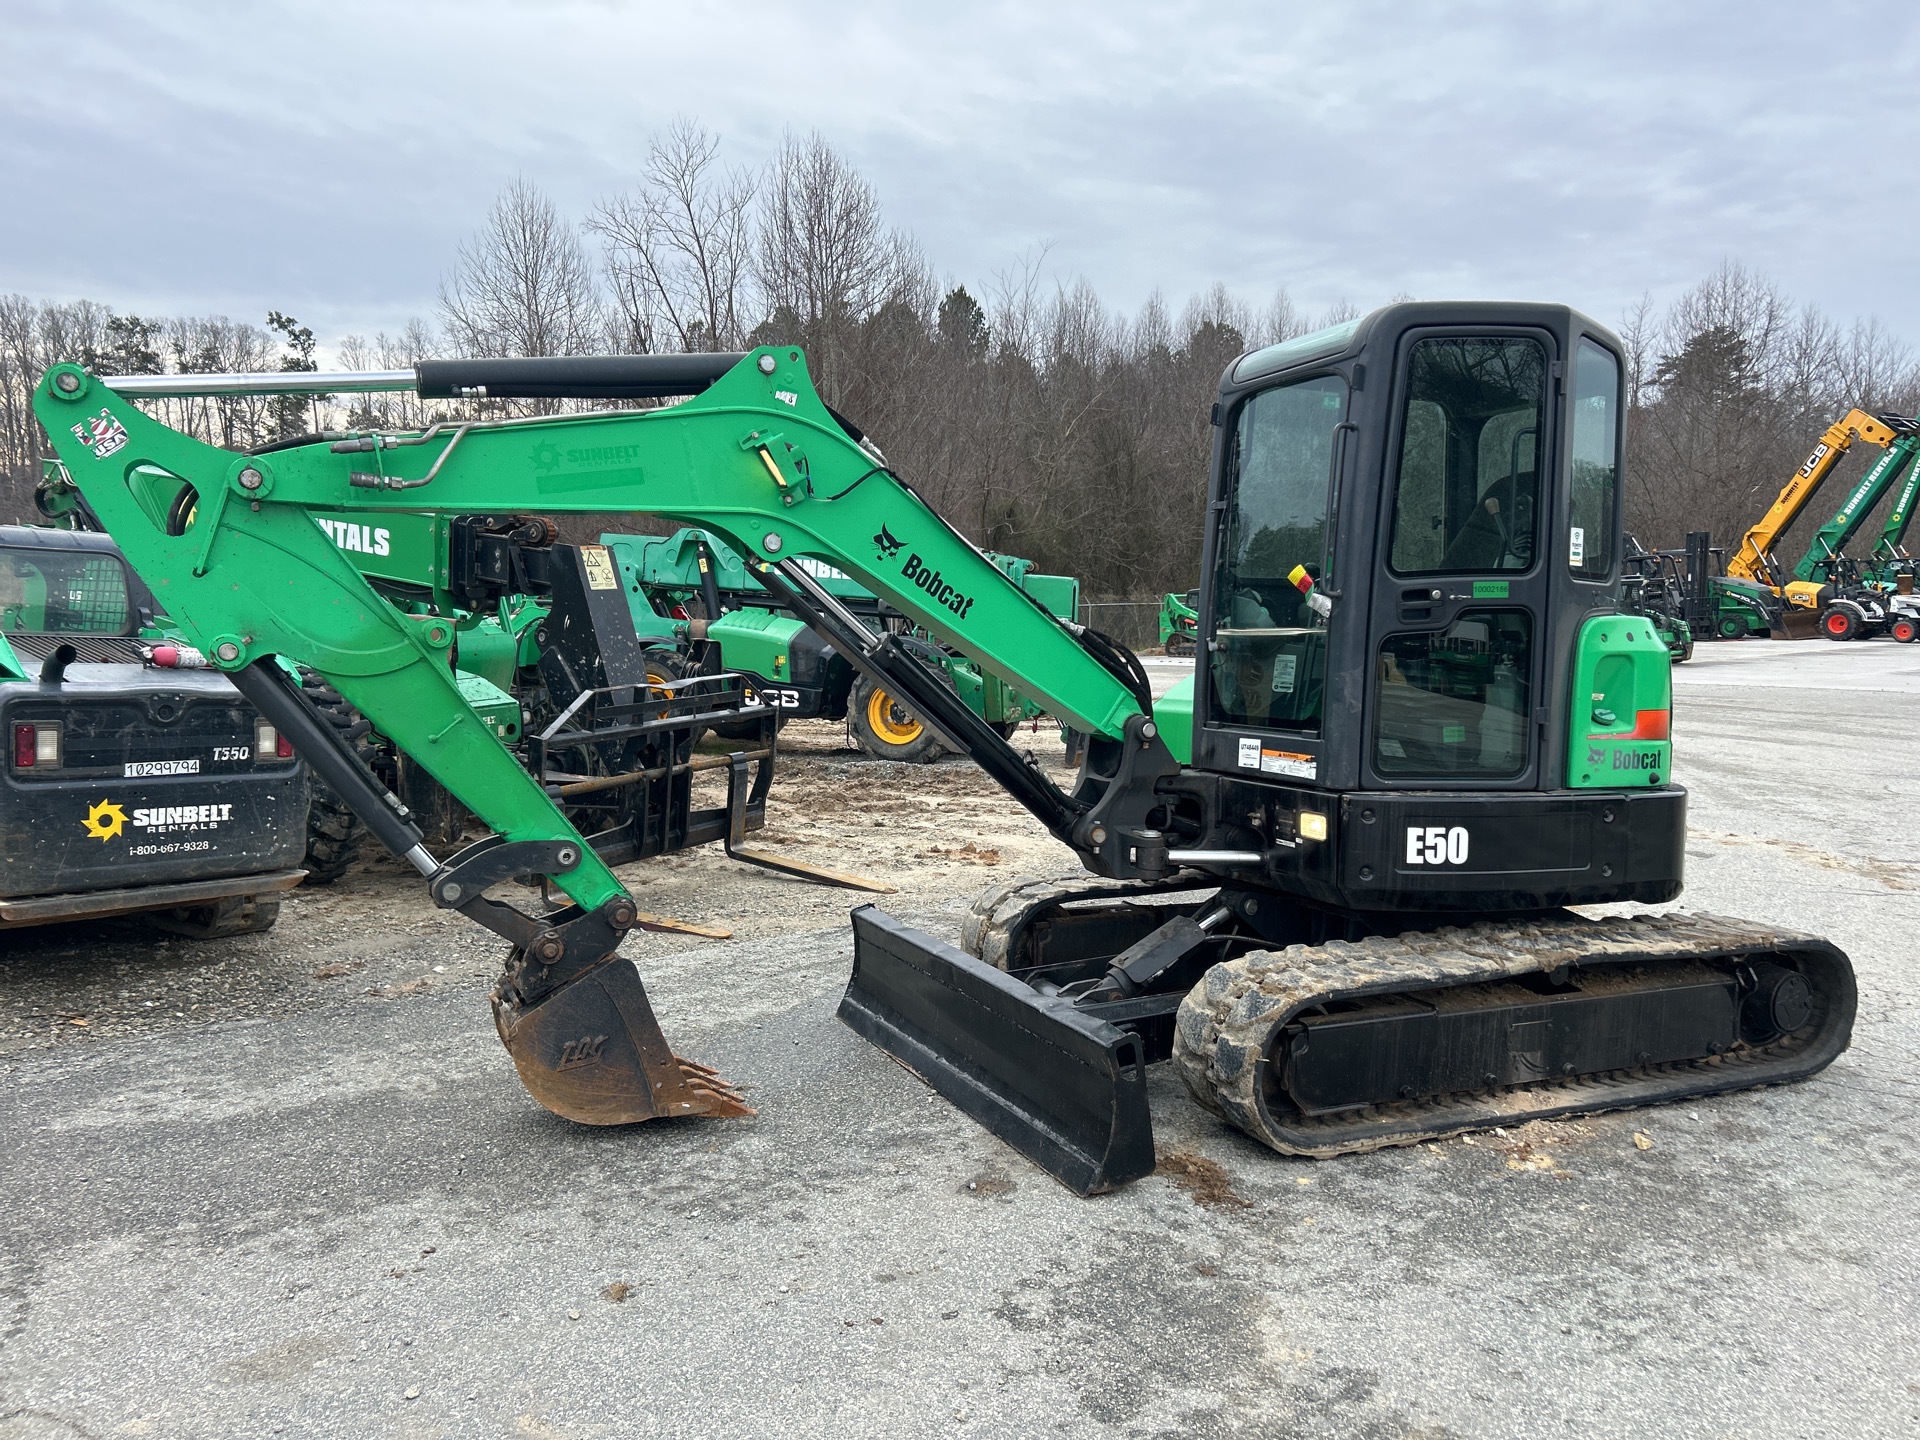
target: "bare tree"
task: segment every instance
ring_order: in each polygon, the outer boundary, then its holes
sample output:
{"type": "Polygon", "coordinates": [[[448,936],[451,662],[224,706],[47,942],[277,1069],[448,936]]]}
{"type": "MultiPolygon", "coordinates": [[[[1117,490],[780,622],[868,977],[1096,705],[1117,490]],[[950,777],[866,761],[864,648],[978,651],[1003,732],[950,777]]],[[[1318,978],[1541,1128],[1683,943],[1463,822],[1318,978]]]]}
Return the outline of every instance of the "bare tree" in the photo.
{"type": "MultiPolygon", "coordinates": [[[[410,368],[420,360],[434,358],[440,353],[438,340],[426,322],[412,317],[397,337],[379,331],[370,342],[358,334],[345,337],[337,348],[342,367],[349,370],[398,370],[410,368]]],[[[445,407],[429,406],[411,392],[353,395],[348,406],[348,425],[357,429],[420,429],[445,416],[445,407]]]]}
{"type": "Polygon", "coordinates": [[[1273,298],[1255,321],[1248,337],[1251,344],[1258,346],[1276,344],[1307,332],[1309,328],[1306,318],[1298,309],[1284,286],[1277,289],[1273,298]]]}
{"type": "Polygon", "coordinates": [[[668,347],[690,352],[739,348],[750,328],[754,179],[746,171],[718,168],[719,137],[684,118],[651,143],[640,182],[631,191],[600,203],[585,224],[604,241],[606,271],[618,325],[617,342],[624,349],[644,353],[668,347]]]}
{"type": "Polygon", "coordinates": [[[599,347],[603,333],[595,275],[575,230],[538,188],[519,177],[495,201],[481,230],[459,247],[457,265],[440,286],[440,305],[449,340],[456,352],[471,355],[546,356],[588,353],[599,347]]]}
{"type": "MultiPolygon", "coordinates": [[[[1689,530],[1706,528],[1729,544],[1764,512],[1826,426],[1851,408],[1911,407],[1920,396],[1920,376],[1910,352],[1873,321],[1858,322],[1846,333],[1812,307],[1797,308],[1768,280],[1729,260],[1656,317],[1648,300],[1629,313],[1624,336],[1629,353],[1630,419],[1626,470],[1629,530],[1647,544],[1674,545],[1689,530]]],[[[1869,457],[1847,456],[1829,484],[1841,489],[1869,457]]],[[[1807,513],[1824,519],[1825,505],[1816,503],[1807,513]]]]}
{"type": "Polygon", "coordinates": [[[789,133],[768,169],[761,193],[756,268],[769,313],[788,312],[805,326],[865,318],[925,284],[925,265],[912,239],[885,226],[876,192],[816,131],[802,138],[789,133]]]}

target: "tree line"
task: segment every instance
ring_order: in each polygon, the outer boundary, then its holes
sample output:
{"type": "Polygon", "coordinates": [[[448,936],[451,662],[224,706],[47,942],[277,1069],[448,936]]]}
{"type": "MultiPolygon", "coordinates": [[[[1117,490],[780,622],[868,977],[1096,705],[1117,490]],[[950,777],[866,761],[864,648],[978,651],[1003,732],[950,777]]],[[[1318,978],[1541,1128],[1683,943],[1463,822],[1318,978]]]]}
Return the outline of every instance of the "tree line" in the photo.
{"type": "MultiPolygon", "coordinates": [[[[1235,355],[1359,313],[1345,303],[1322,315],[1302,314],[1283,289],[1257,307],[1217,286],[1173,308],[1157,293],[1131,314],[1108,305],[1087,282],[1047,282],[1044,254],[1031,255],[973,287],[942,281],[913,237],[887,223],[877,191],[820,135],[790,135],[770,164],[756,171],[726,164],[714,134],[685,121],[654,138],[634,182],[572,219],[528,180],[512,182],[449,261],[432,321],[413,320],[394,334],[344,337],[333,349],[343,369],[396,369],[436,355],[548,355],[735,350],[768,343],[804,346],[822,396],[876,438],[897,470],[977,544],[1032,557],[1043,569],[1078,575],[1093,600],[1138,600],[1196,584],[1214,389],[1235,355]]],[[[1920,367],[1911,351],[1874,322],[1837,323],[1731,261],[1664,308],[1645,300],[1624,318],[1630,404],[1625,476],[1629,529],[1650,546],[1675,545],[1695,527],[1730,541],[1758,516],[1830,420],[1852,405],[1911,414],[1920,402],[1920,367]]],[[[0,295],[0,510],[27,518],[44,443],[27,404],[33,383],[49,363],[74,358],[103,374],[314,369],[312,331],[276,311],[261,326],[217,316],[145,319],[90,301],[61,303],[0,295]]],[[[320,426],[416,426],[461,410],[405,396],[352,396],[320,401],[244,397],[154,402],[160,417],[228,448],[244,448],[320,426]]],[[[1116,611],[1099,618],[1138,641],[1145,615],[1116,611]]]]}

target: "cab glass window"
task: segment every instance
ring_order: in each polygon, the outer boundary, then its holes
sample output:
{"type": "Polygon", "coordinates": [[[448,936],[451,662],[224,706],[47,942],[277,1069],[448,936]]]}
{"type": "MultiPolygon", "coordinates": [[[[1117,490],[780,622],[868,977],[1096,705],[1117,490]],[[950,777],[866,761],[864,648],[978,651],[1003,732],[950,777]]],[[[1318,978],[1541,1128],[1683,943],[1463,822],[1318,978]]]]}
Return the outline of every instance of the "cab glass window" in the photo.
{"type": "Polygon", "coordinates": [[[1528,763],[1529,676],[1531,672],[1531,616],[1520,609],[1466,609],[1444,630],[1389,635],[1380,650],[1373,765],[1381,776],[1402,780],[1511,779],[1522,775],[1528,763]]]}
{"type": "Polygon", "coordinates": [[[134,625],[126,567],[119,557],[110,553],[34,548],[0,550],[0,631],[13,634],[127,635],[133,633],[134,625]]]}
{"type": "Polygon", "coordinates": [[[1612,354],[1591,340],[1582,339],[1576,352],[1571,440],[1571,460],[1567,558],[1572,573],[1586,579],[1605,580],[1611,574],[1615,503],[1619,469],[1618,455],[1621,384],[1619,365],[1612,354]]]}
{"type": "Polygon", "coordinates": [[[1402,442],[1395,493],[1390,563],[1400,575],[1497,573],[1530,569],[1535,553],[1540,457],[1548,363],[1544,347],[1533,339],[1515,337],[1451,337],[1417,340],[1410,355],[1402,442]]]}
{"type": "Polygon", "coordinates": [[[1328,624],[1292,575],[1301,566],[1307,579],[1319,578],[1328,547],[1328,502],[1337,433],[1346,416],[1348,390],[1341,376],[1321,376],[1255,393],[1237,411],[1227,460],[1229,507],[1214,580],[1213,646],[1210,667],[1215,716],[1233,724],[1317,734],[1321,720],[1328,624]]]}

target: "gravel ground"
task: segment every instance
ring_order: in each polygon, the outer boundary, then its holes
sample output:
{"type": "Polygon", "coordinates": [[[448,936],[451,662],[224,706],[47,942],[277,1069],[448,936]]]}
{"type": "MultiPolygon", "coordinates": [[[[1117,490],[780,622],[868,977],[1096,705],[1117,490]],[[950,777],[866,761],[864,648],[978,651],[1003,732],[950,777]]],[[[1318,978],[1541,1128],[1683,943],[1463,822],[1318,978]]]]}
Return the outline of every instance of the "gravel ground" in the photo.
{"type": "MultiPolygon", "coordinates": [[[[485,1001],[499,942],[428,906],[415,878],[382,858],[330,891],[296,891],[273,934],[218,942],[159,941],[133,924],[19,933],[0,943],[0,1204],[0,1440],[45,1436],[1210,1435],[1397,1436],[1894,1436],[1920,1430],[1920,1270],[1912,933],[1920,915],[1920,856],[1905,827],[1920,793],[1908,752],[1920,649],[1888,644],[1708,647],[1680,672],[1678,775],[1694,792],[1686,906],[1816,930],[1850,950],[1863,984],[1855,1047],[1820,1078],[1796,1087],[1321,1163],[1279,1159],[1216,1125],[1162,1072],[1151,1080],[1164,1172],[1097,1201],[1079,1200],[968,1122],[832,1019],[849,964],[848,894],[745,869],[708,850],[629,869],[642,908],[733,930],[727,942],[658,934],[630,941],[671,1041],[747,1088],[757,1118],[590,1131],[551,1118],[526,1099],[493,1035],[485,1001]]],[[[1065,854],[967,764],[899,768],[849,758],[832,726],[796,728],[761,845],[896,884],[889,910],[949,936],[979,886],[1012,873],[1058,871],[1065,854]]]]}

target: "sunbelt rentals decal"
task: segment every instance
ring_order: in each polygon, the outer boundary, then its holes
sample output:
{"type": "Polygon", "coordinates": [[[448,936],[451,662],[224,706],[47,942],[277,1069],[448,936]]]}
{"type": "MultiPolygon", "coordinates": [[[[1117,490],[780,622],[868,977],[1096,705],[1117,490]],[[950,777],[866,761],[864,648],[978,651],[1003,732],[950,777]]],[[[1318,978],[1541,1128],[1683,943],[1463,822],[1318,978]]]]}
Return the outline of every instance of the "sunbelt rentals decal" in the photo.
{"type": "Polygon", "coordinates": [[[83,823],[86,836],[105,842],[121,837],[130,828],[145,835],[167,835],[183,832],[215,830],[231,819],[232,804],[208,804],[134,808],[130,812],[117,802],[103,799],[89,808],[83,823]]]}
{"type": "Polygon", "coordinates": [[[315,517],[317,523],[340,550],[383,557],[390,555],[391,533],[389,528],[315,517]]]}

